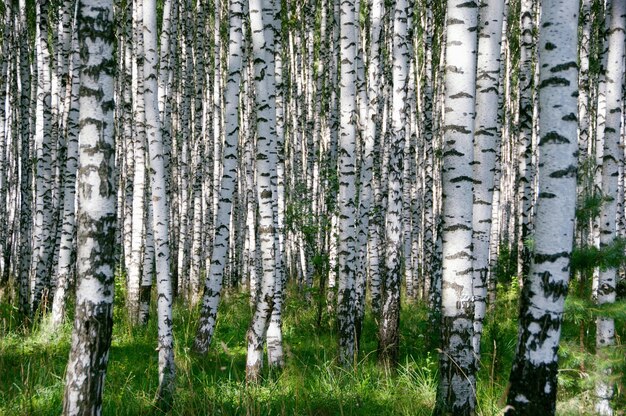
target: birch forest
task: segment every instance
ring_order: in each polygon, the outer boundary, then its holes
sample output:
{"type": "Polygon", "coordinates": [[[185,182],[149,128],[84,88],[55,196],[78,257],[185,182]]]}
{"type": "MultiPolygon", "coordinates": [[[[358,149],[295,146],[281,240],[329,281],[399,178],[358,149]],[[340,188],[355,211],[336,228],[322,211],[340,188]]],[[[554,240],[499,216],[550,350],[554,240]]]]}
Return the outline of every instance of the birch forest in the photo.
{"type": "Polygon", "coordinates": [[[0,0],[0,415],[624,415],[626,411],[626,150],[626,0],[0,0]]]}

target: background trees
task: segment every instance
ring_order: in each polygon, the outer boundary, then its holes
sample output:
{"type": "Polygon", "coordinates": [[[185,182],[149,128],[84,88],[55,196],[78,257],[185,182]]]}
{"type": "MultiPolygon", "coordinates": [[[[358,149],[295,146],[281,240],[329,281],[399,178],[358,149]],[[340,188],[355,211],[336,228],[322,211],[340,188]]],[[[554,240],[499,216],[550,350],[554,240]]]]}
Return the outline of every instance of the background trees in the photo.
{"type": "MultiPolygon", "coordinates": [[[[585,358],[598,345],[599,366],[567,361],[580,377],[562,373],[583,392],[593,390],[581,382],[590,373],[604,374],[604,383],[591,378],[603,398],[597,406],[608,409],[619,366],[612,363],[611,333],[621,334],[619,284],[623,275],[624,200],[623,183],[623,11],[605,0],[581,1],[580,43],[571,26],[538,24],[556,19],[557,2],[510,1],[321,1],[117,0],[110,15],[115,33],[112,119],[115,126],[114,171],[108,190],[115,189],[115,234],[112,240],[120,319],[132,323],[129,333],[146,332],[159,352],[159,405],[165,408],[174,392],[173,376],[191,344],[174,324],[182,315],[197,332],[193,347],[209,361],[222,346],[217,315],[221,298],[231,307],[241,292],[252,306],[234,321],[246,321],[248,336],[232,336],[247,345],[248,380],[261,381],[264,348],[272,371],[289,364],[295,354],[291,328],[283,328],[283,317],[315,310],[312,331],[338,341],[337,363],[358,372],[373,350],[388,370],[404,368],[403,358],[441,351],[438,411],[473,412],[480,368],[488,365],[494,390],[497,370],[513,356],[500,336],[510,334],[521,283],[522,316],[520,332],[532,345],[535,334],[548,334],[552,346],[559,344],[557,324],[575,325],[576,335],[565,334],[585,358]],[[570,258],[573,299],[546,319],[527,309],[542,294],[562,305],[570,258]],[[404,309],[428,311],[428,325],[406,328],[404,309]],[[554,189],[557,180],[567,182],[566,203],[554,189]],[[570,189],[578,167],[578,197],[570,189]],[[597,305],[591,300],[594,267],[597,305]],[[568,240],[576,227],[576,247],[568,240]],[[547,36],[568,41],[566,48],[547,36]],[[183,345],[172,344],[175,332],[183,345]]],[[[15,305],[8,327],[63,329],[64,315],[78,316],[82,240],[78,237],[81,183],[77,152],[87,150],[77,136],[81,73],[77,2],[12,0],[1,7],[0,84],[0,201],[7,201],[0,215],[0,290],[2,305],[15,305]]],[[[551,363],[545,411],[554,409],[556,352],[544,356],[551,363]]],[[[524,372],[529,360],[522,342],[513,369],[524,372]]],[[[570,0],[568,14],[574,15],[579,4],[570,0]]],[[[520,406],[512,392],[510,405],[520,406]]]]}

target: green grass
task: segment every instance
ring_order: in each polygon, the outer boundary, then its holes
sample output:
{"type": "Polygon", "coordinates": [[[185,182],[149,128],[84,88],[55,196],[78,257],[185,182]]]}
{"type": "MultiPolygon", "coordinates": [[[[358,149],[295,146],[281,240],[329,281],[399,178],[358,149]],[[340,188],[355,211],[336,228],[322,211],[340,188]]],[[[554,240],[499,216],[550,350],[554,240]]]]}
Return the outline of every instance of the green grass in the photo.
{"type": "MultiPolygon", "coordinates": [[[[214,339],[209,354],[200,357],[191,353],[197,314],[176,303],[174,314],[177,373],[176,397],[172,415],[210,414],[215,415],[430,415],[434,405],[437,379],[437,354],[428,335],[427,312],[423,305],[404,303],[401,318],[400,365],[396,373],[387,373],[376,364],[376,324],[370,315],[366,316],[358,365],[354,371],[347,371],[335,366],[336,338],[331,318],[325,314],[321,328],[316,328],[316,311],[296,294],[290,292],[285,306],[284,339],[286,365],[282,373],[266,374],[263,383],[247,387],[245,380],[246,331],[251,315],[247,294],[229,293],[222,304],[214,339]]],[[[69,351],[70,324],[52,335],[41,325],[24,334],[17,328],[12,307],[0,304],[0,415],[58,415],[61,411],[65,365],[69,351]]],[[[156,325],[153,319],[146,328],[130,328],[122,303],[116,305],[113,338],[104,394],[103,415],[140,415],[161,414],[153,405],[157,382],[156,325]]],[[[482,361],[478,384],[478,413],[482,415],[501,414],[502,401],[515,348],[517,329],[515,317],[517,312],[516,287],[502,293],[495,314],[488,319],[484,332],[482,361]]],[[[584,401],[590,387],[580,380],[580,372],[562,371],[559,409],[561,414],[581,414],[578,405],[590,406],[584,401]]],[[[577,343],[577,325],[565,323],[564,365],[575,365],[576,361],[568,355],[577,349],[567,343],[577,343]]]]}

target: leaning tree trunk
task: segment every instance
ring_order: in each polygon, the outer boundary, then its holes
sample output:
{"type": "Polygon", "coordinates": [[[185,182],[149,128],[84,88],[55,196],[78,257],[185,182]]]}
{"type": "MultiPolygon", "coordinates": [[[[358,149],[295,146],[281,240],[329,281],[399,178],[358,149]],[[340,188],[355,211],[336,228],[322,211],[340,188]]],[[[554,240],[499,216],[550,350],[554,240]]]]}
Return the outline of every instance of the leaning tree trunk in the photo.
{"type": "Polygon", "coordinates": [[[442,235],[443,247],[441,312],[442,316],[442,352],[440,356],[440,379],[437,400],[436,414],[472,415],[475,411],[476,364],[472,346],[474,309],[472,283],[472,172],[476,78],[476,61],[478,4],[474,1],[454,0],[448,2],[447,17],[447,28],[445,88],[445,118],[442,127],[444,135],[442,184],[443,202],[443,214],[442,235]]]}
{"type": "Polygon", "coordinates": [[[239,105],[239,95],[243,49],[242,17],[245,8],[243,0],[231,0],[229,6],[230,10],[229,29],[229,56],[228,79],[226,83],[225,100],[225,134],[224,151],[222,159],[223,167],[220,189],[220,196],[218,206],[210,267],[205,283],[199,322],[194,343],[194,350],[200,353],[207,353],[215,327],[226,261],[228,252],[233,198],[238,172],[237,146],[239,139],[239,127],[238,123],[239,105]]]}
{"type": "Polygon", "coordinates": [[[565,298],[567,290],[573,238],[576,194],[577,150],[577,41],[578,3],[570,0],[544,0],[539,44],[541,73],[538,84],[540,112],[539,161],[539,190],[536,211],[536,221],[534,247],[529,275],[523,286],[521,302],[517,351],[510,377],[510,387],[508,395],[508,415],[549,415],[555,413],[557,388],[557,356],[565,298]]]}
{"type": "MultiPolygon", "coordinates": [[[[602,161],[602,193],[606,201],[601,205],[600,224],[600,247],[606,247],[612,244],[617,236],[618,168],[621,153],[624,149],[620,147],[621,139],[622,105],[622,90],[624,74],[624,66],[623,62],[626,24],[626,2],[620,1],[613,1],[612,6],[608,42],[608,54],[606,78],[606,116],[604,134],[604,144],[602,161]]],[[[604,375],[599,377],[596,383],[596,397],[595,410],[598,415],[612,415],[611,400],[614,393],[613,384],[610,378],[611,369],[606,367],[604,375]]],[[[599,316],[596,323],[596,346],[600,363],[606,355],[606,348],[615,345],[615,324],[613,318],[599,316]]],[[[599,271],[597,294],[597,304],[615,303],[617,272],[616,268],[610,267],[599,271]]]]}
{"type": "Polygon", "coordinates": [[[63,415],[101,414],[102,394],[107,366],[112,331],[115,254],[116,192],[114,176],[114,103],[113,99],[115,62],[113,55],[114,32],[112,0],[80,0],[77,17],[79,49],[81,53],[80,78],[79,154],[77,236],[77,283],[75,316],[67,372],[63,408],[63,415]]]}

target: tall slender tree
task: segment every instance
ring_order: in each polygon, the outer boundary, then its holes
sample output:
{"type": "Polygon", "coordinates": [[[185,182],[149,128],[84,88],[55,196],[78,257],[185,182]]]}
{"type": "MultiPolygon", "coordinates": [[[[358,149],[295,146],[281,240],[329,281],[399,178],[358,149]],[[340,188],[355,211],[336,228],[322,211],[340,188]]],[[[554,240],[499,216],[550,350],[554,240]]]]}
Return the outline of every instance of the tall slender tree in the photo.
{"type": "Polygon", "coordinates": [[[393,26],[393,50],[391,128],[391,133],[388,192],[385,227],[386,243],[385,259],[386,275],[384,296],[379,327],[379,348],[380,360],[387,365],[395,365],[398,359],[400,307],[400,287],[403,273],[402,240],[403,231],[401,221],[402,217],[403,199],[402,191],[403,183],[403,167],[405,140],[407,133],[407,89],[409,78],[409,63],[411,55],[409,30],[412,14],[412,3],[406,0],[398,0],[395,4],[393,26]]]}
{"type": "Polygon", "coordinates": [[[531,213],[533,201],[532,194],[533,187],[532,172],[532,157],[533,149],[532,145],[533,125],[533,85],[534,78],[533,71],[534,65],[533,60],[535,20],[534,12],[536,0],[521,0],[520,21],[521,32],[520,47],[520,61],[519,80],[520,96],[519,101],[518,182],[518,239],[518,278],[520,279],[527,274],[530,261],[530,253],[527,240],[530,236],[532,223],[531,213]]]}
{"type": "Polygon", "coordinates": [[[340,47],[340,109],[340,119],[338,167],[339,194],[337,203],[339,211],[338,264],[338,294],[337,319],[339,338],[339,363],[344,366],[352,366],[356,351],[355,338],[355,305],[356,299],[355,276],[356,204],[356,74],[357,35],[359,37],[357,12],[354,0],[345,0],[340,3],[339,19],[340,47]]]}
{"type": "Polygon", "coordinates": [[[274,200],[276,196],[271,180],[276,168],[276,115],[275,111],[274,42],[273,26],[274,12],[274,0],[267,2],[253,0],[249,2],[251,20],[252,42],[254,57],[257,143],[256,166],[256,187],[258,202],[258,229],[262,272],[260,288],[253,317],[247,334],[248,348],[246,366],[246,379],[253,382],[259,379],[263,361],[263,347],[273,306],[276,281],[276,258],[274,200]]]}
{"type": "Polygon", "coordinates": [[[489,269],[489,246],[491,234],[492,203],[496,164],[496,156],[500,129],[498,125],[498,101],[500,69],[500,56],[504,7],[504,0],[487,0],[481,4],[476,83],[476,107],[473,175],[474,179],[474,194],[472,224],[473,236],[472,240],[473,252],[473,289],[475,306],[474,319],[474,335],[473,346],[475,354],[479,357],[483,321],[486,311],[487,285],[487,277],[489,269]]]}
{"type": "MultiPolygon", "coordinates": [[[[60,326],[64,319],[65,314],[67,293],[73,274],[74,269],[72,265],[75,251],[74,246],[76,222],[75,212],[76,182],[76,174],[78,162],[78,149],[79,89],[80,85],[79,70],[79,55],[76,47],[72,57],[72,62],[70,66],[71,82],[70,95],[71,99],[67,123],[66,138],[66,159],[64,173],[64,188],[63,193],[64,197],[61,235],[57,268],[57,280],[52,307],[51,322],[53,328],[60,326]]],[[[78,42],[74,29],[72,42],[77,46],[78,42]]]]}
{"type": "Polygon", "coordinates": [[[35,125],[35,154],[36,158],[35,181],[35,215],[32,231],[33,251],[33,259],[31,275],[32,286],[31,301],[32,313],[36,313],[39,308],[44,292],[49,286],[49,268],[51,263],[50,246],[52,220],[52,184],[54,176],[52,162],[51,111],[51,60],[48,43],[49,11],[49,0],[37,0],[36,5],[36,67],[37,71],[35,125]]]}
{"type": "Polygon", "coordinates": [[[25,0],[19,0],[18,22],[17,29],[20,41],[20,46],[18,54],[19,62],[19,79],[18,88],[20,88],[20,121],[19,125],[20,137],[20,225],[19,256],[20,260],[18,286],[18,307],[22,317],[28,317],[31,311],[30,304],[30,280],[29,276],[32,257],[31,245],[32,241],[31,230],[32,216],[31,211],[32,197],[31,192],[32,168],[30,142],[31,132],[31,110],[30,106],[31,86],[31,72],[29,56],[28,27],[25,0]]]}
{"type": "MultiPolygon", "coordinates": [[[[622,101],[624,78],[624,61],[626,22],[626,2],[614,1],[610,11],[611,16],[608,39],[608,55],[606,77],[606,119],[604,129],[604,138],[602,164],[602,193],[605,198],[600,214],[600,248],[606,247],[612,244],[617,236],[617,219],[619,214],[617,209],[618,197],[619,162],[623,157],[623,148],[621,148],[622,101]]],[[[617,269],[610,267],[599,271],[597,291],[597,304],[614,303],[616,297],[617,269]]],[[[615,323],[612,317],[599,316],[596,323],[596,344],[597,352],[601,357],[606,354],[606,348],[615,344],[615,323]]],[[[596,383],[596,397],[595,410],[598,415],[612,415],[611,400],[614,392],[613,383],[610,377],[600,377],[596,383]]],[[[603,370],[610,376],[611,368],[603,370]]]]}
{"type": "Polygon", "coordinates": [[[228,250],[233,199],[238,173],[238,167],[237,146],[239,138],[239,125],[238,121],[239,101],[243,48],[243,37],[242,20],[245,4],[243,0],[231,0],[229,7],[229,55],[228,78],[226,83],[225,100],[225,135],[224,150],[222,158],[223,170],[220,188],[220,194],[215,228],[216,234],[213,243],[210,267],[205,283],[199,322],[193,348],[198,352],[206,353],[210,344],[216,321],[228,250]]]}
{"type": "Polygon", "coordinates": [[[440,356],[440,378],[437,399],[436,414],[472,415],[475,409],[476,363],[472,348],[474,308],[472,282],[472,208],[474,116],[475,106],[478,5],[476,1],[453,0],[448,2],[446,23],[447,39],[445,54],[446,63],[445,82],[445,116],[442,128],[444,136],[442,182],[443,204],[443,215],[442,234],[443,249],[441,306],[442,322],[442,352],[440,356]]]}
{"type": "Polygon", "coordinates": [[[145,235],[146,209],[146,148],[145,125],[145,104],[143,99],[144,89],[144,64],[143,13],[143,0],[133,0],[133,21],[132,31],[133,41],[132,81],[133,125],[133,154],[134,164],[132,207],[131,256],[127,274],[127,298],[126,303],[131,322],[137,323],[139,318],[139,293],[143,262],[145,235]]]}
{"type": "Polygon", "coordinates": [[[573,238],[576,191],[577,156],[577,91],[578,87],[577,44],[578,1],[558,0],[544,0],[539,35],[539,65],[541,69],[538,88],[539,94],[539,191],[536,209],[536,223],[530,272],[524,283],[521,298],[518,341],[516,355],[511,372],[507,415],[537,414],[548,415],[555,414],[557,386],[557,356],[565,298],[567,291],[573,238]]]}
{"type": "Polygon", "coordinates": [[[169,223],[169,212],[166,182],[167,170],[163,148],[162,133],[159,116],[158,99],[158,82],[157,9],[156,0],[144,0],[143,11],[143,33],[145,52],[144,75],[145,126],[149,149],[151,200],[153,215],[154,255],[156,262],[157,308],[158,332],[159,387],[157,393],[157,403],[161,409],[167,410],[171,407],[174,388],[174,380],[175,370],[173,345],[172,310],[173,296],[170,266],[169,223]]]}
{"type": "Polygon", "coordinates": [[[113,5],[111,0],[80,0],[77,17],[79,49],[81,53],[79,103],[80,108],[79,129],[78,209],[77,222],[77,283],[75,316],[67,372],[63,408],[63,415],[101,414],[104,382],[108,361],[112,330],[115,257],[116,189],[114,178],[114,126],[113,75],[115,71],[114,47],[113,5]]]}

